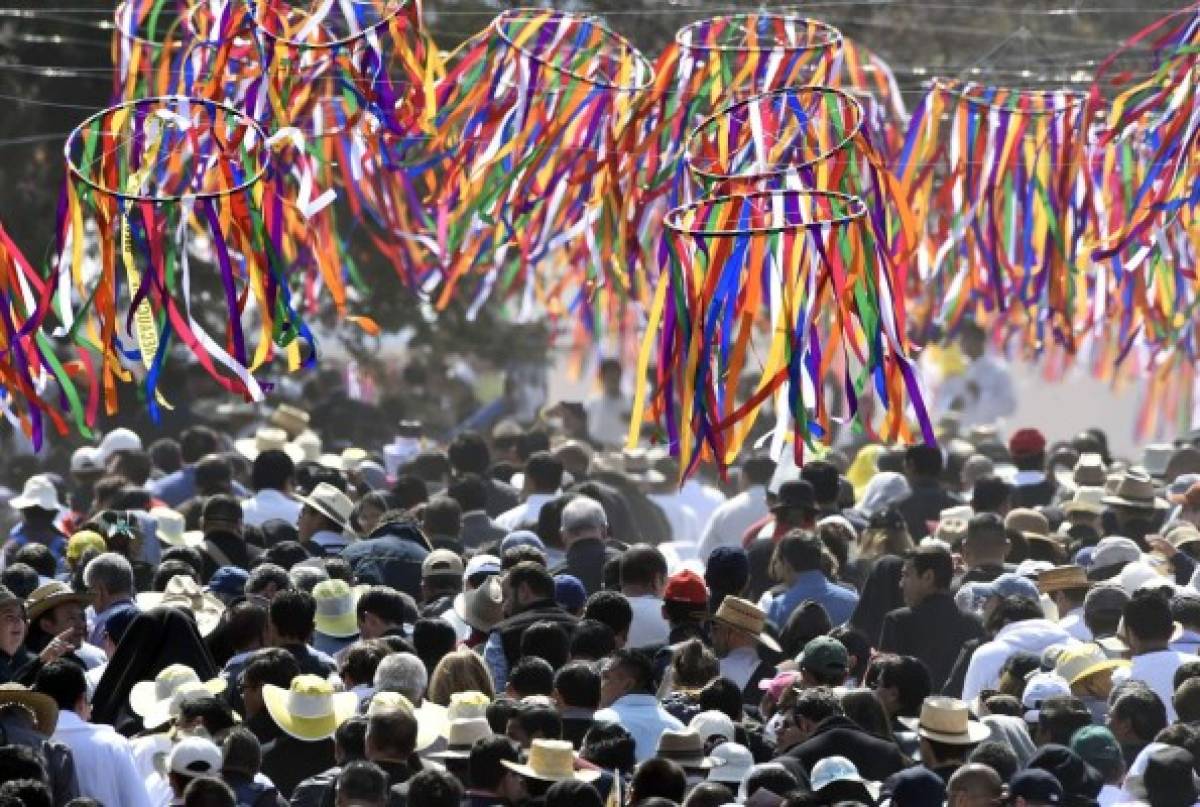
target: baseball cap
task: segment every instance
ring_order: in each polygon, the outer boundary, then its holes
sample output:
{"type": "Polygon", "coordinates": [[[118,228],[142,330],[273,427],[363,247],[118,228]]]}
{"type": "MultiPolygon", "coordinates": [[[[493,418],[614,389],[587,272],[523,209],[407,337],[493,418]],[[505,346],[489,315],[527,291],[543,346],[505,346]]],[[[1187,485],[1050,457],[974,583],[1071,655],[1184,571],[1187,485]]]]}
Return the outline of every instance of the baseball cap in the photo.
{"type": "Polygon", "coordinates": [[[848,669],[849,663],[849,656],[846,647],[838,640],[828,636],[817,636],[810,640],[805,646],[800,656],[797,660],[802,669],[807,668],[816,672],[827,674],[845,673],[848,669]]]}
{"type": "Polygon", "coordinates": [[[189,778],[219,775],[223,761],[221,749],[208,739],[196,736],[189,736],[179,741],[172,749],[167,759],[167,770],[189,778]]]}
{"type": "Polygon", "coordinates": [[[700,606],[706,606],[708,602],[708,589],[702,577],[694,571],[686,569],[669,576],[663,595],[664,601],[675,601],[700,606]]]}
{"type": "Polygon", "coordinates": [[[1046,438],[1039,430],[1031,428],[1017,430],[1009,439],[1009,453],[1014,458],[1034,456],[1044,452],[1046,447],[1046,438]]]}
{"type": "Polygon", "coordinates": [[[1137,544],[1129,538],[1114,536],[1110,536],[1102,539],[1096,546],[1091,559],[1091,566],[1089,570],[1089,578],[1096,579],[1106,579],[1119,573],[1120,569],[1126,564],[1140,560],[1141,552],[1137,544]]]}
{"type": "Polygon", "coordinates": [[[1035,768],[1018,771],[1011,779],[1009,785],[1010,799],[1020,797],[1034,805],[1057,805],[1062,803],[1064,799],[1064,792],[1063,787],[1051,773],[1045,770],[1035,768]]]}
{"type": "Polygon", "coordinates": [[[582,610],[587,598],[587,593],[582,583],[577,577],[567,574],[559,574],[554,577],[555,589],[554,598],[556,603],[567,611],[575,612],[582,610]]]}
{"type": "Polygon", "coordinates": [[[207,589],[210,593],[232,596],[237,596],[244,593],[245,584],[250,574],[246,570],[233,566],[222,566],[216,570],[207,585],[207,589]]]}
{"type": "Polygon", "coordinates": [[[127,428],[117,428],[105,435],[102,439],[97,450],[101,463],[105,464],[116,454],[123,451],[129,451],[134,452],[141,451],[143,447],[141,439],[136,433],[127,428]]]}
{"type": "Polygon", "coordinates": [[[545,547],[544,543],[537,534],[529,530],[517,530],[507,535],[501,542],[499,549],[501,555],[509,550],[518,546],[531,546],[540,551],[545,551],[545,547]]]}
{"type": "Polygon", "coordinates": [[[99,449],[89,446],[82,446],[73,452],[70,462],[70,472],[75,473],[95,473],[104,471],[104,463],[99,449]]]}
{"type": "Polygon", "coordinates": [[[758,685],[759,689],[769,694],[773,700],[778,701],[787,690],[793,686],[799,676],[798,672],[792,671],[785,671],[777,674],[772,678],[765,678],[759,681],[758,685]]]}
{"type": "Polygon", "coordinates": [[[452,551],[445,549],[437,549],[430,553],[422,562],[422,578],[426,578],[442,576],[458,578],[463,577],[464,565],[460,556],[452,551]]]}
{"type": "Polygon", "coordinates": [[[1027,680],[1022,697],[1022,704],[1026,710],[1024,716],[1026,722],[1035,723],[1039,720],[1041,704],[1052,697],[1071,696],[1071,686],[1065,679],[1055,673],[1045,672],[1040,672],[1033,675],[1027,680]]]}
{"type": "Polygon", "coordinates": [[[473,557],[467,562],[463,573],[464,579],[469,579],[479,575],[490,575],[499,574],[503,571],[500,559],[494,555],[482,554],[473,557]]]}
{"type": "Polygon", "coordinates": [[[946,799],[945,781],[928,768],[921,766],[914,766],[900,771],[889,779],[891,791],[891,807],[925,807],[942,804],[946,799]]]}
{"type": "Polygon", "coordinates": [[[690,721],[688,728],[697,732],[706,743],[712,736],[719,736],[728,741],[732,741],[736,736],[736,730],[732,720],[726,713],[716,710],[707,710],[699,713],[690,721]]]}
{"type": "Polygon", "coordinates": [[[1081,728],[1075,732],[1070,741],[1070,748],[1086,762],[1099,770],[1110,770],[1115,765],[1123,762],[1122,750],[1114,735],[1107,727],[1095,725],[1081,728]]]}
{"type": "Polygon", "coordinates": [[[739,546],[722,546],[715,549],[707,560],[704,578],[710,589],[716,589],[726,592],[737,592],[742,590],[749,578],[749,559],[746,550],[739,546]]]}
{"type": "Polygon", "coordinates": [[[980,587],[979,593],[986,597],[999,597],[1022,596],[1038,601],[1040,597],[1036,584],[1026,577],[1013,573],[1006,573],[999,576],[989,583],[980,587]]]}

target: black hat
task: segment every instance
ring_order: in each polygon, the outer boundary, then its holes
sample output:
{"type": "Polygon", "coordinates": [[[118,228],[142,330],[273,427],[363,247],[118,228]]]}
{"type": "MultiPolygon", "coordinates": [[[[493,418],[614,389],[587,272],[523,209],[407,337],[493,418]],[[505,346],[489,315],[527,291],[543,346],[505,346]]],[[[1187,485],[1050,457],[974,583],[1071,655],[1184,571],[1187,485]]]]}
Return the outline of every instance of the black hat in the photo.
{"type": "Polygon", "coordinates": [[[814,488],[808,481],[801,479],[785,481],[780,486],[776,498],[776,502],[771,508],[772,513],[792,509],[801,509],[816,510],[816,502],[814,488]]]}
{"type": "Polygon", "coordinates": [[[1062,784],[1048,771],[1038,768],[1030,768],[1016,773],[1011,780],[1009,786],[1010,798],[1022,797],[1028,802],[1039,805],[1058,805],[1064,802],[1064,790],[1062,784]]]}
{"type": "Polygon", "coordinates": [[[1193,755],[1185,749],[1177,747],[1167,747],[1156,750],[1149,757],[1143,778],[1143,783],[1148,801],[1155,805],[1190,805],[1195,803],[1198,797],[1196,778],[1193,767],[1194,761],[1193,755]]]}
{"type": "Polygon", "coordinates": [[[1085,799],[1097,799],[1104,783],[1102,775],[1071,749],[1058,744],[1049,744],[1039,749],[1027,762],[1027,767],[1045,770],[1054,776],[1062,786],[1064,792],[1067,797],[1081,797],[1085,799]]]}

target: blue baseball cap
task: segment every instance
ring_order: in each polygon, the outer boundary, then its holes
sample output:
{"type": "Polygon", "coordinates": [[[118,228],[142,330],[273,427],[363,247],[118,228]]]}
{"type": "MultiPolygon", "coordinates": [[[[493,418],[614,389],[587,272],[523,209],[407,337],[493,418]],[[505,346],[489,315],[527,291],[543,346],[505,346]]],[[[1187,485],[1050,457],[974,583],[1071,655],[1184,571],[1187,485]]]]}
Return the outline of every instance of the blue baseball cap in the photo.
{"type": "Polygon", "coordinates": [[[979,593],[986,597],[1004,597],[1019,596],[1031,598],[1035,601],[1039,600],[1040,594],[1036,585],[1032,580],[1021,575],[1013,573],[1006,573],[979,587],[979,593]]]}
{"type": "Polygon", "coordinates": [[[1039,805],[1057,805],[1062,803],[1065,797],[1063,786],[1055,776],[1048,771],[1036,767],[1019,771],[1013,776],[1009,784],[1009,790],[1010,798],[1022,797],[1028,802],[1039,805]]]}
{"type": "Polygon", "coordinates": [[[558,605],[570,612],[576,612],[582,610],[587,599],[587,592],[581,581],[577,577],[567,574],[562,574],[554,576],[555,590],[554,599],[558,605]]]}
{"type": "Polygon", "coordinates": [[[243,594],[249,574],[246,570],[233,566],[224,566],[217,569],[207,585],[207,590],[211,593],[220,595],[237,596],[243,594]]]}
{"type": "Polygon", "coordinates": [[[529,530],[517,530],[510,533],[501,541],[499,549],[501,556],[510,549],[520,546],[530,546],[540,551],[545,552],[545,546],[543,542],[537,534],[529,530]]]}

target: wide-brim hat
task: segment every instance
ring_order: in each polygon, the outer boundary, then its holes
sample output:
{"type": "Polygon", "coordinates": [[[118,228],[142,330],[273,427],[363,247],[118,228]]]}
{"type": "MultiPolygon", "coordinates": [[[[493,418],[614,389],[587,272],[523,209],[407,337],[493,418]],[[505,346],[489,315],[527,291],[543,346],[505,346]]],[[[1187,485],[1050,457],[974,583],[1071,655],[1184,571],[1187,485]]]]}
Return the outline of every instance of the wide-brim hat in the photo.
{"type": "Polygon", "coordinates": [[[298,496],[299,501],[315,510],[345,528],[349,522],[350,515],[353,509],[353,503],[346,494],[329,484],[322,482],[316,486],[308,496],[298,496]]]}
{"type": "Polygon", "coordinates": [[[1153,511],[1169,508],[1169,502],[1157,495],[1157,490],[1151,478],[1141,473],[1132,471],[1123,474],[1114,491],[1111,495],[1104,496],[1101,501],[1106,505],[1153,511]]]}
{"type": "Polygon", "coordinates": [[[919,718],[898,718],[901,722],[920,736],[933,741],[954,745],[972,745],[977,744],[989,738],[991,733],[987,726],[970,718],[968,707],[961,701],[950,697],[927,697],[923,704],[919,718]]]}
{"type": "Polygon", "coordinates": [[[1068,515],[1076,513],[1084,513],[1092,515],[1101,515],[1106,508],[1103,502],[1105,496],[1104,487],[1097,486],[1095,487],[1080,487],[1076,489],[1072,498],[1062,504],[1062,511],[1068,515]]]}
{"type": "Polygon", "coordinates": [[[654,756],[669,760],[685,768],[706,769],[713,767],[714,761],[704,753],[704,740],[696,730],[692,729],[666,730],[660,735],[654,756]]]}
{"type": "Polygon", "coordinates": [[[396,709],[402,710],[413,715],[418,727],[415,750],[420,752],[432,746],[448,733],[449,718],[447,708],[426,699],[422,703],[420,707],[414,708],[410,700],[403,694],[387,690],[374,692],[367,708],[368,715],[381,711],[396,709]]]}
{"type": "Polygon", "coordinates": [[[358,711],[358,695],[353,692],[334,692],[332,686],[322,678],[311,675],[300,675],[293,679],[288,689],[265,683],[262,692],[263,700],[269,715],[279,728],[289,735],[302,741],[313,742],[332,737],[338,727],[358,711]]]}
{"type": "Polygon", "coordinates": [[[473,590],[456,594],[453,603],[453,609],[457,616],[473,629],[484,632],[489,631],[503,619],[503,595],[501,585],[497,576],[489,576],[480,586],[473,590]]]}
{"type": "Polygon", "coordinates": [[[92,595],[75,591],[66,583],[59,581],[53,581],[35,589],[27,598],[25,604],[27,616],[32,625],[43,614],[64,603],[77,603],[86,607],[93,602],[92,595]]]}
{"type": "Polygon", "coordinates": [[[303,450],[289,441],[289,436],[287,431],[281,428],[265,427],[257,431],[253,437],[243,438],[234,441],[235,450],[247,459],[253,461],[263,452],[271,450],[281,451],[287,454],[297,464],[305,459],[303,450]]]}
{"type": "Polygon", "coordinates": [[[527,762],[523,764],[504,760],[500,761],[506,768],[526,777],[543,781],[561,781],[574,780],[592,783],[600,777],[600,770],[576,770],[575,765],[577,758],[571,743],[559,740],[534,739],[529,752],[527,762]]]}
{"type": "Polygon", "coordinates": [[[20,494],[7,502],[11,508],[17,510],[36,508],[49,511],[60,512],[67,509],[64,505],[59,502],[57,489],[50,479],[41,475],[36,475],[27,479],[20,494]]]}
{"type": "Polygon", "coordinates": [[[34,692],[19,683],[9,682],[0,684],[0,707],[10,705],[17,705],[27,709],[34,715],[34,728],[38,733],[48,736],[53,734],[57,725],[59,710],[57,705],[53,699],[45,694],[34,692]]]}
{"type": "Polygon", "coordinates": [[[226,606],[218,597],[203,590],[193,577],[185,575],[177,575],[168,580],[163,592],[146,592],[137,594],[136,602],[143,611],[162,606],[175,608],[189,612],[194,619],[202,636],[208,636],[216,629],[225,610],[226,606]]]}
{"type": "Polygon", "coordinates": [[[763,645],[776,652],[781,652],[781,648],[776,640],[766,632],[766,614],[751,602],[737,597],[726,596],[713,617],[713,620],[738,631],[754,637],[763,645]]]}
{"type": "Polygon", "coordinates": [[[219,695],[225,691],[227,682],[221,677],[201,682],[193,670],[183,665],[172,665],[158,674],[154,680],[137,682],[132,688],[129,697],[130,709],[141,718],[145,728],[154,729],[166,724],[177,714],[182,696],[192,692],[206,692],[213,695],[219,695]]]}
{"type": "Polygon", "coordinates": [[[476,741],[493,736],[490,725],[485,718],[476,717],[451,720],[447,735],[447,746],[445,750],[431,753],[426,756],[433,759],[468,759],[472,748],[476,741]]]}
{"type": "Polygon", "coordinates": [[[345,581],[333,579],[319,582],[312,592],[316,605],[315,623],[317,631],[327,636],[342,638],[353,636],[359,633],[357,617],[357,603],[361,590],[349,586],[345,581]]]}
{"type": "Polygon", "coordinates": [[[1041,572],[1037,576],[1037,584],[1041,593],[1048,594],[1058,591],[1081,588],[1087,588],[1092,582],[1088,580],[1086,571],[1082,567],[1073,565],[1055,567],[1041,572]]]}
{"type": "Polygon", "coordinates": [[[284,430],[293,437],[299,435],[308,429],[311,417],[308,412],[298,407],[286,404],[280,404],[268,419],[270,424],[284,430]]]}
{"type": "Polygon", "coordinates": [[[155,521],[156,537],[165,544],[171,546],[198,547],[204,543],[204,534],[200,531],[186,531],[186,522],[183,515],[172,509],[163,507],[154,507],[148,513],[155,521]]]}

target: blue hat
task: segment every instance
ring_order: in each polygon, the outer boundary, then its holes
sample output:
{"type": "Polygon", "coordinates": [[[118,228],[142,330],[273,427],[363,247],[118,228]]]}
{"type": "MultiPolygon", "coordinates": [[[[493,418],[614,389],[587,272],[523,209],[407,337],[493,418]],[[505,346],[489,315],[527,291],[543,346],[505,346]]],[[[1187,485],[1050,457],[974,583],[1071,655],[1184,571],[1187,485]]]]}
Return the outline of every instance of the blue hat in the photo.
{"type": "Polygon", "coordinates": [[[115,607],[117,608],[104,620],[102,633],[108,636],[114,644],[119,644],[127,629],[134,619],[140,614],[140,610],[131,603],[115,607]]]}
{"type": "Polygon", "coordinates": [[[207,585],[207,590],[211,593],[220,595],[237,596],[243,594],[249,574],[246,570],[233,566],[224,566],[217,569],[207,585]]]}
{"type": "Polygon", "coordinates": [[[568,611],[574,612],[582,610],[587,598],[587,593],[582,583],[577,577],[567,574],[559,574],[554,577],[555,589],[554,599],[559,606],[568,611]]]}
{"type": "Polygon", "coordinates": [[[531,546],[540,551],[545,552],[545,546],[543,542],[537,534],[529,530],[517,530],[508,534],[500,543],[500,554],[502,554],[510,549],[520,546],[531,546]]]}
{"type": "Polygon", "coordinates": [[[1035,601],[1039,600],[1040,594],[1036,585],[1033,581],[1021,575],[1013,573],[1004,573],[991,582],[980,587],[980,593],[987,597],[1004,597],[1019,596],[1031,598],[1035,601]]]}
{"type": "Polygon", "coordinates": [[[704,577],[711,590],[715,589],[727,593],[738,593],[749,579],[749,561],[747,552],[741,546],[722,546],[715,549],[710,555],[707,562],[704,577]]]}
{"type": "Polygon", "coordinates": [[[1028,802],[1039,804],[1059,805],[1064,801],[1064,790],[1062,785],[1056,777],[1048,771],[1038,768],[1020,770],[1013,776],[1009,784],[1009,790],[1010,798],[1022,797],[1028,802]]]}
{"type": "Polygon", "coordinates": [[[946,800],[946,790],[944,781],[929,769],[921,766],[916,766],[902,770],[889,779],[891,790],[891,807],[924,807],[941,804],[946,800]]]}

